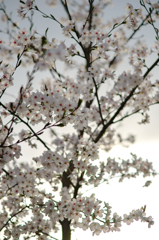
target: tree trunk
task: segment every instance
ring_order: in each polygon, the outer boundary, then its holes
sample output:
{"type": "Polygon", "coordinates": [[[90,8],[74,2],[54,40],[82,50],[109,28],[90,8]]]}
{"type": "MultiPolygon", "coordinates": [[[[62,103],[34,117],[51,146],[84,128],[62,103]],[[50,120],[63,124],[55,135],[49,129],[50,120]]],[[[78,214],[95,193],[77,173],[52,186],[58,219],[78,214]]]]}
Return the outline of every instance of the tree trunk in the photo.
{"type": "Polygon", "coordinates": [[[71,240],[71,234],[70,223],[72,222],[67,220],[69,219],[64,219],[61,223],[60,221],[62,228],[62,240],[71,240]]]}

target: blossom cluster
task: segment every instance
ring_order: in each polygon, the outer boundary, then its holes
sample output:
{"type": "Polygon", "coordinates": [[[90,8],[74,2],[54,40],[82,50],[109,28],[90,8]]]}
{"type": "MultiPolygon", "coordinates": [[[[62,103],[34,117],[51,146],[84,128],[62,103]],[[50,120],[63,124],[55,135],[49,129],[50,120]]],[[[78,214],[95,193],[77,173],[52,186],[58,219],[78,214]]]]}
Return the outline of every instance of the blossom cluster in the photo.
{"type": "Polygon", "coordinates": [[[27,13],[33,6],[34,0],[27,0],[24,4],[24,1],[21,5],[20,4],[18,9],[17,12],[18,16],[20,16],[22,20],[23,19],[25,18],[27,13]]]}
{"type": "Polygon", "coordinates": [[[128,3],[126,6],[126,10],[128,11],[129,15],[129,26],[135,29],[136,27],[137,29],[138,23],[138,19],[142,16],[141,14],[141,10],[139,9],[134,9],[132,5],[128,3]]]}
{"type": "Polygon", "coordinates": [[[19,222],[16,223],[16,227],[12,228],[13,225],[9,224],[9,228],[3,233],[7,236],[19,237],[21,233],[25,235],[32,233],[41,232],[49,233],[53,229],[56,231],[58,227],[57,223],[64,220],[64,218],[72,221],[71,225],[75,228],[79,227],[84,230],[89,229],[96,235],[98,235],[102,232],[116,231],[120,231],[121,223],[122,221],[130,225],[134,220],[138,221],[139,219],[144,222],[148,222],[149,228],[153,223],[152,217],[146,217],[143,207],[142,209],[134,210],[128,214],[124,214],[123,218],[116,213],[112,214],[110,205],[105,202],[103,207],[100,200],[96,199],[94,194],[89,197],[78,196],[76,199],[71,197],[71,195],[66,186],[62,188],[60,193],[61,197],[61,201],[55,201],[53,195],[44,191],[39,191],[34,180],[36,175],[37,181],[41,182],[45,174],[39,174],[39,170],[35,171],[29,167],[24,166],[25,171],[21,170],[17,167],[8,171],[9,175],[7,176],[3,175],[3,184],[0,192],[2,200],[2,207],[4,211],[1,214],[0,229],[4,225],[6,221],[18,212],[19,217],[24,217],[31,213],[32,213],[31,219],[34,224],[30,225],[32,221],[27,221],[25,225],[24,225],[19,222]],[[26,206],[25,199],[29,197],[30,201],[26,206]],[[6,201],[6,196],[5,191],[7,191],[8,199],[11,201],[6,201]]]}
{"type": "MultiPolygon", "coordinates": [[[[127,15],[113,20],[105,24],[102,20],[103,9],[110,6],[110,1],[80,1],[75,6],[73,1],[46,0],[46,5],[53,7],[60,3],[64,9],[68,18],[58,19],[52,14],[46,14],[36,5],[34,0],[21,1],[17,13],[22,19],[27,18],[31,25],[29,30],[18,26],[7,13],[4,1],[0,1],[0,8],[3,12],[2,20],[7,23],[6,32],[9,36],[9,43],[0,38],[0,55],[5,58],[0,63],[0,149],[0,198],[2,208],[0,212],[0,231],[4,231],[5,239],[17,239],[21,237],[41,239],[49,239],[52,233],[59,231],[59,226],[68,223],[68,232],[72,228],[90,229],[94,235],[98,235],[102,232],[119,231],[123,222],[129,225],[133,222],[140,220],[147,223],[150,228],[154,223],[152,217],[146,217],[146,207],[140,208],[122,216],[112,212],[110,205],[97,199],[93,193],[91,196],[82,194],[83,187],[87,189],[91,186],[97,187],[102,183],[107,182],[118,175],[120,183],[126,178],[135,178],[141,174],[145,177],[157,175],[150,161],[141,159],[132,153],[131,160],[115,159],[110,157],[103,162],[99,161],[99,149],[110,150],[116,143],[118,137],[121,144],[123,138],[116,131],[115,124],[134,114],[141,113],[143,117],[140,123],[149,123],[148,111],[150,106],[159,102],[159,80],[152,80],[150,73],[158,64],[158,40],[152,49],[138,40],[131,48],[127,44],[141,27],[145,27],[150,19],[151,26],[158,38],[155,22],[157,18],[158,4],[150,4],[152,9],[146,15],[140,9],[136,9],[130,4],[126,5],[127,15]],[[65,40],[59,41],[55,38],[50,39],[46,29],[45,34],[38,34],[33,28],[32,16],[35,10],[37,14],[41,13],[44,19],[49,19],[60,25],[63,36],[72,39],[69,43],[65,40]],[[15,73],[19,67],[27,67],[30,63],[32,70],[27,71],[27,83],[21,85],[14,102],[6,100],[6,95],[8,88],[12,89],[14,83],[15,73]],[[22,146],[23,142],[36,149],[39,154],[31,158],[33,165],[19,162],[22,158],[22,146]],[[35,91],[34,86],[36,74],[44,71],[51,73],[42,80],[40,88],[35,91]],[[131,70],[121,70],[118,66],[125,54],[131,70]],[[147,60],[151,53],[157,55],[157,59],[148,67],[147,60]],[[42,132],[51,130],[51,140],[46,139],[42,132]],[[73,76],[63,69],[62,65],[73,70],[73,76]],[[129,37],[126,32],[127,26],[132,33],[129,37]],[[14,30],[9,28],[10,24],[15,26],[14,30]],[[82,60],[76,62],[78,58],[82,60]],[[40,147],[43,146],[42,153],[40,147]],[[9,63],[13,60],[14,64],[9,63]]],[[[131,135],[126,140],[132,144],[135,138],[131,135]]],[[[145,186],[149,186],[151,181],[147,181],[145,186]]]]}
{"type": "Polygon", "coordinates": [[[120,164],[119,161],[115,161],[115,159],[108,158],[106,164],[103,163],[102,167],[111,175],[113,176],[120,173],[121,174],[121,178],[119,179],[120,183],[124,178],[128,178],[132,177],[134,178],[140,174],[141,173],[143,173],[143,177],[146,177],[152,175],[150,174],[154,175],[156,174],[153,168],[152,163],[147,160],[145,161],[142,160],[142,158],[138,158],[135,154],[131,154],[132,156],[132,161],[128,160],[127,161],[123,160],[122,161],[120,164]],[[136,171],[129,172],[134,169],[136,171]]]}
{"type": "Polygon", "coordinates": [[[13,78],[12,76],[13,72],[13,68],[12,66],[8,66],[4,64],[1,64],[0,67],[0,72],[2,72],[2,75],[0,77],[0,93],[2,93],[2,91],[13,85],[13,78]]]}

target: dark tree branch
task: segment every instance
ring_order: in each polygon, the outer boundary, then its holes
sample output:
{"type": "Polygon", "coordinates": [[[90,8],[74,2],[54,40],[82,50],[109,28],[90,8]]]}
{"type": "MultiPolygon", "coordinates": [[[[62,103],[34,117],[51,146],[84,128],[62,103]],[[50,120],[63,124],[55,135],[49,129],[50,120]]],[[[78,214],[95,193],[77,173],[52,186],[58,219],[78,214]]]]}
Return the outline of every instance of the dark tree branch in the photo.
{"type": "MultiPolygon", "coordinates": [[[[118,109],[108,122],[104,126],[94,141],[96,144],[104,134],[107,128],[112,124],[114,120],[125,106],[129,100],[133,95],[135,91],[138,87],[138,84],[137,86],[133,88],[128,96],[127,96],[118,109]]],[[[143,77],[144,80],[146,77],[152,69],[156,66],[159,61],[159,58],[157,58],[157,59],[146,72],[143,77]]]]}
{"type": "Polygon", "coordinates": [[[25,209],[30,207],[26,206],[24,207],[20,210],[12,215],[7,221],[0,229],[0,231],[4,230],[2,229],[6,227],[9,222],[10,222],[12,218],[16,216],[24,210],[25,209]]]}

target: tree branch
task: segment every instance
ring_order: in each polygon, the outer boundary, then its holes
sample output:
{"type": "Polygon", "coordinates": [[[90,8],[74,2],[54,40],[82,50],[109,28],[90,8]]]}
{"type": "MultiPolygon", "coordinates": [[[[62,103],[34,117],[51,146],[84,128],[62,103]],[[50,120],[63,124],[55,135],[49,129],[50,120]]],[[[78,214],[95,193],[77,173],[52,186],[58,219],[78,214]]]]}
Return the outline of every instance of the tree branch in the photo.
{"type": "MultiPolygon", "coordinates": [[[[105,124],[100,132],[94,141],[96,144],[104,134],[106,130],[113,122],[113,121],[118,115],[125,106],[129,100],[133,95],[133,94],[137,88],[138,86],[137,84],[137,86],[133,88],[128,96],[127,96],[118,109],[115,113],[107,123],[108,124],[105,124]]],[[[157,59],[146,72],[143,76],[143,79],[147,78],[146,77],[152,69],[156,66],[159,61],[159,58],[157,58],[157,59]]]]}
{"type": "Polygon", "coordinates": [[[13,214],[7,221],[0,229],[1,232],[5,226],[6,227],[9,222],[10,222],[12,218],[16,216],[24,210],[25,209],[30,207],[28,206],[26,206],[24,207],[16,213],[13,214]]]}

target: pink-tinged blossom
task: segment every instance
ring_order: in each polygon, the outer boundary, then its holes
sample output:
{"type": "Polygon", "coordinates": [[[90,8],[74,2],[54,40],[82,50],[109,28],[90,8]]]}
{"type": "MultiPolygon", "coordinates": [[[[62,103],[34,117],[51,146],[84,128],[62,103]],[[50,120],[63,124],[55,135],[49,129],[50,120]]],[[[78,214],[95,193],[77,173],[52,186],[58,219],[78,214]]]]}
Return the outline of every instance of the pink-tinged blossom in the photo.
{"type": "MultiPolygon", "coordinates": [[[[148,113],[149,107],[159,102],[159,81],[151,81],[150,69],[146,64],[150,53],[157,54],[159,50],[158,39],[152,49],[141,41],[133,39],[134,43],[132,48],[127,44],[128,38],[125,26],[135,33],[145,17],[141,10],[137,10],[130,4],[126,5],[127,15],[113,19],[106,23],[102,23],[102,15],[104,7],[109,5],[109,1],[94,3],[92,10],[88,16],[89,2],[84,0],[76,4],[76,11],[72,11],[74,5],[68,6],[65,1],[61,1],[69,17],[69,22],[63,16],[63,24],[60,19],[56,20],[62,28],[64,39],[60,42],[54,38],[48,39],[46,31],[37,36],[37,31],[24,28],[18,30],[16,26],[9,31],[10,44],[0,39],[1,57],[4,62],[0,64],[0,93],[1,97],[0,124],[0,173],[1,177],[0,192],[2,208],[0,215],[0,228],[6,228],[3,235],[8,238],[18,239],[24,235],[28,236],[33,233],[37,239],[45,239],[50,232],[57,232],[59,223],[63,223],[67,219],[71,228],[80,228],[84,230],[90,229],[93,235],[98,235],[102,232],[119,231],[123,222],[129,225],[133,222],[139,220],[147,223],[150,228],[154,222],[152,217],[146,216],[145,207],[130,212],[121,216],[113,212],[110,204],[101,201],[93,194],[86,197],[82,194],[82,186],[89,190],[89,186],[97,187],[103,182],[109,182],[108,179],[118,176],[120,182],[130,178],[137,178],[141,173],[144,177],[156,175],[151,162],[133,154],[127,160],[123,159],[108,158],[103,161],[99,161],[99,148],[108,151],[118,142],[134,143],[134,137],[131,133],[125,138],[116,132],[115,124],[137,112],[141,112],[142,118],[139,124],[144,124],[149,122],[150,117],[148,113]],[[13,101],[4,102],[9,87],[13,85],[16,71],[19,67],[22,59],[22,67],[32,65],[31,71],[27,71],[27,82],[23,83],[13,101]],[[32,158],[34,165],[30,165],[28,157],[31,152],[27,152],[27,162],[20,163],[23,143],[36,150],[39,155],[32,158]],[[34,90],[35,73],[46,70],[51,74],[49,78],[44,75],[39,90],[34,90]],[[131,69],[121,69],[119,65],[124,55],[128,56],[127,61],[131,69]],[[61,63],[68,68],[76,70],[72,75],[61,67],[61,63]],[[43,133],[51,130],[46,142],[43,133]],[[26,218],[30,216],[28,221],[21,223],[22,218],[26,218]],[[66,36],[71,38],[71,42],[64,41],[66,36]],[[17,223],[10,217],[16,215],[17,223]],[[75,62],[76,58],[83,60],[75,62]],[[14,62],[11,67],[10,60],[14,62]]],[[[22,19],[30,16],[33,11],[43,12],[35,5],[35,1],[27,0],[18,7],[18,14],[22,19]]],[[[0,18],[9,24],[13,21],[5,14],[0,18]]],[[[48,7],[55,6],[58,1],[54,0],[47,0],[48,7]]],[[[157,13],[152,14],[151,22],[157,21],[157,13]]],[[[54,15],[44,15],[45,17],[54,19],[54,15]]],[[[153,4],[154,8],[158,8],[158,4],[153,4]]]]}

